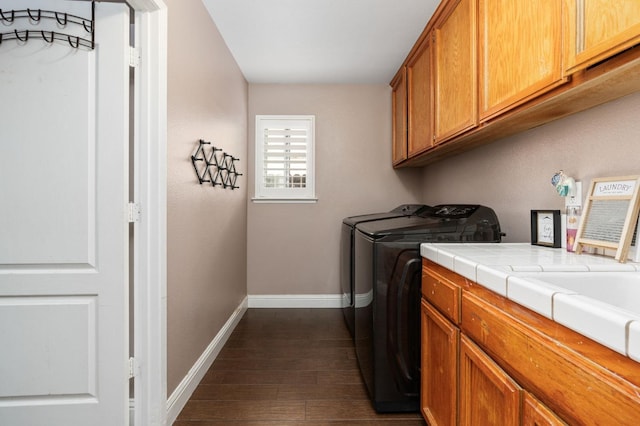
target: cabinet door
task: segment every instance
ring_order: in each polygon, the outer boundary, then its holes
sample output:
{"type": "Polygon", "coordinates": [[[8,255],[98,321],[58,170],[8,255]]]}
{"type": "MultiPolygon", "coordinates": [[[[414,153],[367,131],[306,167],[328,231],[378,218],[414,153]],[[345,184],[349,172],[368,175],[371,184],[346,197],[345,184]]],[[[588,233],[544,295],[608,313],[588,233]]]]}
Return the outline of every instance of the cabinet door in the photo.
{"type": "Polygon", "coordinates": [[[480,108],[479,114],[481,121],[496,115],[562,83],[562,3],[557,0],[479,0],[478,7],[479,42],[480,108]]]}
{"type": "Polygon", "coordinates": [[[459,407],[460,425],[500,425],[504,426],[519,425],[520,419],[521,395],[522,390],[508,375],[465,335],[461,335],[460,352],[460,396],[459,407]]]}
{"type": "Polygon", "coordinates": [[[392,164],[396,165],[407,159],[407,100],[406,77],[406,69],[403,65],[391,82],[392,91],[392,164]]]}
{"type": "Polygon", "coordinates": [[[457,378],[458,352],[460,331],[423,299],[422,303],[421,326],[422,337],[421,352],[421,411],[430,426],[456,425],[457,395],[457,378]]]}
{"type": "Polygon", "coordinates": [[[531,394],[528,392],[524,392],[523,401],[522,426],[566,426],[567,424],[548,408],[539,401],[531,394]]]}
{"type": "Polygon", "coordinates": [[[566,23],[565,28],[566,62],[565,67],[568,74],[594,64],[618,53],[640,42],[640,0],[565,0],[565,11],[566,23]]]}
{"type": "Polygon", "coordinates": [[[436,143],[440,143],[477,125],[477,89],[476,56],[476,0],[454,0],[434,26],[434,101],[435,117],[434,126],[436,143]]]}
{"type": "Polygon", "coordinates": [[[408,156],[411,157],[428,149],[433,145],[432,118],[433,114],[432,103],[431,43],[427,36],[419,45],[415,52],[408,58],[407,65],[407,85],[408,107],[408,156]]]}

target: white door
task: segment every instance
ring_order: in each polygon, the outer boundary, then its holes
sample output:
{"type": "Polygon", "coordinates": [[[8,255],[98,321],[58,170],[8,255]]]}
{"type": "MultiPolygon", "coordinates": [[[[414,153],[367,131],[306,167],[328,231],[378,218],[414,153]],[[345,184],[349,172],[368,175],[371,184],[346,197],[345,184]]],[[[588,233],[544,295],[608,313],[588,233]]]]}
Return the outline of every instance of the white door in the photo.
{"type": "Polygon", "coordinates": [[[90,38],[83,25],[71,23],[71,14],[91,19],[91,2],[56,0],[0,0],[0,33],[6,33],[0,45],[0,425],[120,426],[128,424],[128,295],[128,226],[126,218],[128,192],[129,72],[126,56],[129,34],[129,10],[125,4],[95,3],[95,50],[79,45],[76,36],[90,38]],[[32,17],[20,18],[16,11],[28,8],[32,17]],[[24,41],[10,39],[11,32],[24,41]]]}

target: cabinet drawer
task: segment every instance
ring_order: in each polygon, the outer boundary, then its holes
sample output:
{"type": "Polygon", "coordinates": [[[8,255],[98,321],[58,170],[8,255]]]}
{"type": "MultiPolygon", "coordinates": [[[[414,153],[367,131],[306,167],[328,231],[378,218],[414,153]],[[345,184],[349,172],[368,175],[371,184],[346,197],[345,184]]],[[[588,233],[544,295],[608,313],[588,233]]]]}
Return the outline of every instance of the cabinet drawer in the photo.
{"type": "Polygon", "coordinates": [[[422,280],[422,291],[423,297],[427,300],[452,322],[459,325],[460,319],[460,304],[461,288],[456,284],[438,275],[426,267],[423,267],[422,280]]]}

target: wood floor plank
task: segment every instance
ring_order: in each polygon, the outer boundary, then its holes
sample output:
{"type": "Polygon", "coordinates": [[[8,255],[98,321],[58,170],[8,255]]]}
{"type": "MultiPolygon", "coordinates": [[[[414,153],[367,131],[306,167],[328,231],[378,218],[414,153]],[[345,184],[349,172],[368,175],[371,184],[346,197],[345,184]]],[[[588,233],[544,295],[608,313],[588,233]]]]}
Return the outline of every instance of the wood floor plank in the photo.
{"type": "Polygon", "coordinates": [[[228,384],[236,384],[240,385],[245,384],[300,384],[313,385],[318,383],[318,371],[301,371],[279,370],[266,371],[246,370],[220,371],[211,369],[206,373],[201,383],[206,384],[213,384],[217,383],[228,384]]]}
{"type": "Polygon", "coordinates": [[[344,358],[278,358],[274,359],[262,358],[236,359],[223,359],[215,361],[213,367],[222,370],[238,370],[242,369],[247,370],[300,370],[334,370],[357,369],[357,365],[354,359],[344,358]]]}
{"type": "Polygon", "coordinates": [[[425,426],[426,424],[419,413],[397,414],[377,414],[369,400],[358,366],[353,342],[348,332],[340,309],[249,309],[240,321],[211,367],[182,411],[173,426],[350,426],[380,425],[403,426],[425,426]]]}
{"type": "Polygon", "coordinates": [[[246,337],[232,337],[227,341],[223,350],[227,348],[234,349],[244,349],[270,347],[277,348],[298,348],[302,346],[309,349],[338,347],[345,348],[353,348],[353,343],[350,338],[334,339],[320,339],[316,340],[280,338],[281,339],[268,338],[264,338],[260,335],[248,338],[246,337]]]}
{"type": "Polygon", "coordinates": [[[291,385],[287,384],[278,386],[277,395],[277,400],[349,400],[356,399],[369,401],[365,386],[361,384],[339,384],[307,386],[308,385],[291,385]]]}
{"type": "Polygon", "coordinates": [[[289,421],[300,421],[305,420],[305,401],[279,401],[275,400],[265,401],[211,401],[189,400],[180,414],[177,420],[224,420],[237,421],[266,420],[289,421]]]}
{"type": "Polygon", "coordinates": [[[310,347],[302,342],[295,346],[287,346],[279,347],[265,344],[259,347],[251,348],[224,348],[216,359],[238,359],[261,358],[331,358],[345,359],[355,358],[355,350],[351,347],[329,347],[325,346],[319,347],[310,347]]]}
{"type": "Polygon", "coordinates": [[[286,399],[277,397],[280,390],[278,385],[248,384],[204,384],[200,383],[191,397],[192,400],[217,400],[221,401],[238,400],[263,400],[286,399]]]}
{"type": "Polygon", "coordinates": [[[329,421],[340,420],[344,421],[351,420],[358,420],[363,421],[379,419],[392,418],[395,420],[404,419],[419,419],[418,413],[404,413],[382,414],[377,413],[373,408],[369,400],[308,400],[306,407],[306,420],[318,420],[329,421]]]}
{"type": "Polygon", "coordinates": [[[352,369],[348,370],[335,370],[321,371],[317,372],[317,382],[319,385],[330,384],[362,384],[362,377],[358,369],[352,369]]]}

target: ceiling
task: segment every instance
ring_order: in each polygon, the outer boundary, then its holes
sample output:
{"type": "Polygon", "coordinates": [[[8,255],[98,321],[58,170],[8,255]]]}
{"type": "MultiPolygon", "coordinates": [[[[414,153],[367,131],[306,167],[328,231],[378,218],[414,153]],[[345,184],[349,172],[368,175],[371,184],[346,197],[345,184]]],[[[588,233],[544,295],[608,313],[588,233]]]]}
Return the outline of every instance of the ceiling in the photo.
{"type": "Polygon", "coordinates": [[[389,83],[422,31],[438,4],[440,0],[202,0],[248,82],[252,83],[315,84],[354,84],[389,83]]]}

